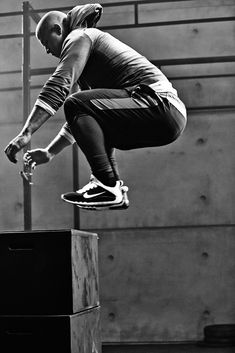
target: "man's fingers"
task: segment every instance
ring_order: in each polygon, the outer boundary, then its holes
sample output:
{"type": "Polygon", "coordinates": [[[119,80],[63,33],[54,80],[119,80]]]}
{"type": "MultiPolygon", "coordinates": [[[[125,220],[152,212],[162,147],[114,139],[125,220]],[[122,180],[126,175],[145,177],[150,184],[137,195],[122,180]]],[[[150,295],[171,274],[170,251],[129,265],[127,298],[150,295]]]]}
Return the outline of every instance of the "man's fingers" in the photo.
{"type": "Polygon", "coordinates": [[[32,158],[29,156],[25,156],[24,161],[28,163],[32,162],[32,158]]]}
{"type": "Polygon", "coordinates": [[[23,158],[25,165],[27,165],[31,166],[31,167],[34,171],[36,168],[36,163],[33,159],[32,154],[31,156],[30,151],[28,151],[24,154],[23,158]]]}
{"type": "Polygon", "coordinates": [[[17,159],[16,156],[11,154],[12,155],[7,155],[8,158],[11,162],[16,164],[17,163],[17,159]]]}
{"type": "Polygon", "coordinates": [[[27,151],[24,155],[23,159],[26,164],[32,164],[33,166],[34,162],[36,164],[34,161],[33,163],[33,159],[30,153],[28,152],[27,151]]]}

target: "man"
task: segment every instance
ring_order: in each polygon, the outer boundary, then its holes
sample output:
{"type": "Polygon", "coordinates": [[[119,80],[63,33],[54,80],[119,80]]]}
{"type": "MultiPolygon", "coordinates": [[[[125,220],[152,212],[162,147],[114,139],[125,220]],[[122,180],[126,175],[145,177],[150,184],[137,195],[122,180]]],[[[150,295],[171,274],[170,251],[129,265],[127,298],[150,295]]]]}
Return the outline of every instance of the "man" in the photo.
{"type": "Polygon", "coordinates": [[[73,9],[68,16],[57,11],[50,12],[41,19],[36,28],[36,36],[47,52],[61,59],[54,73],[44,85],[22,130],[16,138],[11,141],[4,151],[11,162],[16,163],[16,155],[30,140],[33,133],[54,114],[63,105],[67,122],[57,136],[45,150],[38,150],[28,151],[24,157],[25,161],[30,164],[40,164],[49,160],[67,146],[75,141],[83,152],[91,168],[92,174],[90,182],[78,191],[66,193],[61,196],[63,200],[83,208],[91,209],[122,208],[128,206],[126,191],[120,179],[114,154],[114,148],[124,150],[138,148],[162,146],[173,142],[180,136],[186,126],[186,110],[176,91],[166,77],[161,71],[133,49],[118,40],[109,34],[94,27],[100,16],[96,9],[87,16],[84,16],[77,21],[79,11],[73,9]],[[75,83],[79,83],[81,89],[71,95],[75,83]],[[71,21],[76,26],[70,26],[71,21]]]}

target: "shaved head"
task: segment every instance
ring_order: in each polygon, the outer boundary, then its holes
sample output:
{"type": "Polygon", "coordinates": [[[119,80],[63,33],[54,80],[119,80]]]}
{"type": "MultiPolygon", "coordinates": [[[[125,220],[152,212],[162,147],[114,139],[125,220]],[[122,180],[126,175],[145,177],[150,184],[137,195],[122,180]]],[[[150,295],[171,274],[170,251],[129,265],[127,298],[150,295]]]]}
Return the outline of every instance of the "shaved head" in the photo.
{"type": "Polygon", "coordinates": [[[62,26],[63,26],[63,22],[65,21],[67,16],[63,12],[57,11],[50,11],[43,16],[37,25],[36,30],[36,36],[40,41],[42,36],[42,35],[49,30],[51,30],[54,26],[56,24],[62,26]]]}
{"type": "Polygon", "coordinates": [[[67,15],[62,12],[58,11],[50,11],[42,17],[37,25],[36,30],[36,34],[35,32],[37,38],[45,48],[47,53],[57,57],[60,57],[62,45],[65,38],[68,34],[67,15]]]}

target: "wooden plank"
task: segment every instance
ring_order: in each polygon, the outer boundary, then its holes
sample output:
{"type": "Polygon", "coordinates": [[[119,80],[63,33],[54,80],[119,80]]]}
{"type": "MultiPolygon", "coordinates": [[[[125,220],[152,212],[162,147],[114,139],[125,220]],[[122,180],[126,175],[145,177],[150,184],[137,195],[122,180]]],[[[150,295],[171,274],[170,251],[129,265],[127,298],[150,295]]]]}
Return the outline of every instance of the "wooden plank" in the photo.
{"type": "MultiPolygon", "coordinates": [[[[118,151],[117,155],[121,176],[129,189],[130,206],[128,210],[116,211],[107,211],[92,213],[81,210],[81,228],[103,228],[147,227],[164,226],[189,225],[231,224],[235,222],[234,205],[235,200],[234,185],[234,176],[233,147],[235,135],[234,124],[234,111],[222,112],[214,111],[201,113],[189,113],[188,123],[183,135],[174,143],[164,147],[140,149],[129,151],[118,151]]],[[[89,181],[89,168],[82,155],[80,161],[80,173],[81,186],[89,181]]]]}
{"type": "Polygon", "coordinates": [[[12,16],[6,17],[1,17],[0,24],[0,31],[1,35],[12,34],[21,33],[22,29],[22,15],[17,15],[19,16],[10,17],[12,16]]]}
{"type": "Polygon", "coordinates": [[[235,73],[235,62],[230,62],[228,63],[211,63],[197,64],[179,65],[161,66],[161,70],[165,73],[167,77],[174,78],[183,77],[198,76],[205,75],[203,76],[218,75],[230,75],[228,74],[234,75],[235,73]]]}
{"type": "Polygon", "coordinates": [[[133,24],[134,22],[134,6],[132,5],[126,5],[128,6],[124,6],[108,7],[103,9],[103,14],[98,24],[98,28],[105,26],[111,26],[115,24],[116,25],[133,24]]]}
{"type": "Polygon", "coordinates": [[[191,19],[216,18],[234,16],[235,12],[235,7],[233,1],[224,2],[220,0],[218,1],[216,0],[212,2],[208,1],[198,0],[194,1],[168,2],[164,3],[142,4],[139,7],[139,23],[154,22],[168,21],[185,20],[191,19]]]}
{"type": "Polygon", "coordinates": [[[151,60],[172,59],[194,57],[202,57],[234,55],[235,51],[234,46],[234,40],[230,33],[233,33],[235,24],[232,22],[227,22],[218,24],[219,23],[198,24],[178,25],[162,27],[156,27],[140,28],[116,30],[109,30],[109,32],[127,44],[131,45],[138,51],[147,57],[151,60]]]}
{"type": "Polygon", "coordinates": [[[234,105],[235,99],[235,91],[234,87],[235,83],[235,74],[234,77],[222,77],[208,78],[188,79],[176,80],[172,79],[171,81],[173,85],[177,90],[180,97],[188,108],[197,107],[224,107],[234,105]]]}
{"type": "Polygon", "coordinates": [[[99,255],[100,259],[100,276],[102,311],[102,342],[156,342],[197,341],[202,339],[204,326],[208,324],[233,323],[235,315],[235,302],[234,297],[235,281],[232,275],[235,264],[234,254],[235,248],[235,228],[231,226],[219,227],[198,227],[120,230],[99,231],[100,239],[99,255]]]}

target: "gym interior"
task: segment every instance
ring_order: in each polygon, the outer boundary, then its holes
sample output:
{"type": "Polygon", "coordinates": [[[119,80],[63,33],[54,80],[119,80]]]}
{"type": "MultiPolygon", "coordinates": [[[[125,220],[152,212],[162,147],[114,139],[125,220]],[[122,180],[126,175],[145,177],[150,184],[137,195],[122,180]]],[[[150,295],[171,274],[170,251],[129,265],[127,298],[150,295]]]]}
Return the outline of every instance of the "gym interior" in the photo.
{"type": "MultiPolygon", "coordinates": [[[[61,202],[60,195],[64,192],[78,189],[86,183],[91,172],[82,152],[74,145],[66,149],[49,164],[38,166],[28,178],[21,178],[24,167],[20,151],[17,164],[10,164],[4,153],[5,146],[20,131],[42,87],[57,65],[57,59],[47,55],[35,38],[35,27],[45,12],[56,9],[67,13],[74,6],[86,4],[84,0],[67,2],[60,0],[2,0],[0,4],[0,126],[0,195],[1,199],[0,246],[0,352],[12,352],[20,345],[31,352],[37,352],[38,346],[44,352],[85,353],[177,353],[231,353],[235,351],[235,173],[234,153],[235,127],[235,0],[102,0],[103,14],[97,27],[108,32],[134,48],[162,70],[173,84],[187,109],[188,121],[183,135],[175,142],[167,146],[117,152],[119,168],[129,188],[130,207],[126,210],[92,212],[61,202]]],[[[64,124],[64,114],[61,108],[33,137],[27,149],[45,147],[64,124]]]]}

